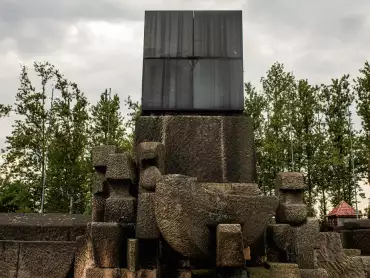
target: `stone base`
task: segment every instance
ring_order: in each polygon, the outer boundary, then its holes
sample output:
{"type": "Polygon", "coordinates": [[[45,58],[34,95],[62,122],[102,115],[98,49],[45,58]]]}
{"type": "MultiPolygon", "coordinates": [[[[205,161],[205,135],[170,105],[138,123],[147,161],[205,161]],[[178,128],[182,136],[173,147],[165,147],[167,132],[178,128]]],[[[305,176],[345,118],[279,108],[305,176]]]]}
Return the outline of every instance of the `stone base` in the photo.
{"type": "Polygon", "coordinates": [[[329,277],[327,271],[323,269],[300,269],[300,272],[301,278],[327,278],[329,277]]]}

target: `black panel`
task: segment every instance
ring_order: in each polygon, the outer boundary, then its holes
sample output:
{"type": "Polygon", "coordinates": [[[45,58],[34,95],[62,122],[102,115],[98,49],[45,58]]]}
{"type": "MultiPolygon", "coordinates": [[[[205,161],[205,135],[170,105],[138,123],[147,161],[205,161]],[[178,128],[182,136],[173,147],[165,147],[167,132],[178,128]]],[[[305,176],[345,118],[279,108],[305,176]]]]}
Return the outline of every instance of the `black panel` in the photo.
{"type": "Polygon", "coordinates": [[[142,109],[145,110],[161,109],[162,107],[163,74],[163,67],[164,61],[161,59],[145,59],[143,65],[143,70],[142,93],[142,109]]]}
{"type": "Polygon", "coordinates": [[[199,57],[216,57],[239,58],[243,58],[242,35],[242,11],[194,11],[194,56],[199,57]]]}
{"type": "Polygon", "coordinates": [[[193,56],[193,11],[146,11],[145,18],[144,45],[144,58],[175,57],[186,57],[193,56]]]}
{"type": "Polygon", "coordinates": [[[184,59],[180,60],[174,59],[169,60],[165,60],[164,64],[163,97],[163,108],[172,109],[176,110],[179,109],[183,109],[188,110],[192,108],[193,82],[193,77],[191,60],[184,59]]]}
{"type": "Polygon", "coordinates": [[[197,62],[194,69],[194,87],[193,106],[195,109],[208,110],[216,110],[218,109],[223,110],[227,109],[232,110],[242,110],[244,105],[243,98],[243,64],[242,59],[202,59],[197,62]]]}

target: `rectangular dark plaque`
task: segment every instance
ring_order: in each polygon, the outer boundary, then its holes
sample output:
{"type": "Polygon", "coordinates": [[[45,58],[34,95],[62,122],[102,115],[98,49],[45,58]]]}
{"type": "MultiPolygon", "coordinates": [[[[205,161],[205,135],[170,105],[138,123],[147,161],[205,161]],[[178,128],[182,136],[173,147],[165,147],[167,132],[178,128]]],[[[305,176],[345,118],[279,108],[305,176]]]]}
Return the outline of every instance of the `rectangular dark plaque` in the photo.
{"type": "Polygon", "coordinates": [[[244,105],[243,100],[243,63],[242,59],[200,59],[196,64],[194,68],[194,87],[193,106],[195,109],[206,110],[242,110],[244,105]]]}
{"type": "Polygon", "coordinates": [[[145,16],[144,47],[144,58],[176,57],[186,57],[193,56],[193,11],[146,11],[145,16]]]}
{"type": "Polygon", "coordinates": [[[194,56],[208,58],[212,57],[229,58],[243,58],[242,33],[242,11],[194,11],[194,56]]]}

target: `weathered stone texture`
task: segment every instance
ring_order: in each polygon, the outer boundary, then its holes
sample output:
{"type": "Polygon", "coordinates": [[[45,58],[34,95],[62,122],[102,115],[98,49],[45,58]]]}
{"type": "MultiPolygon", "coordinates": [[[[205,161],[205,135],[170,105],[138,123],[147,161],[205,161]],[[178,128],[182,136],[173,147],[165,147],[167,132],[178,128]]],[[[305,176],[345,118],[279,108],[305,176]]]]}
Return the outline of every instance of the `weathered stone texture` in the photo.
{"type": "Polygon", "coordinates": [[[363,263],[359,257],[347,257],[343,251],[339,233],[328,232],[326,233],[320,233],[320,249],[317,250],[317,267],[325,269],[327,271],[330,278],[366,278],[363,263]]]}
{"type": "Polygon", "coordinates": [[[88,269],[87,268],[86,278],[134,278],[136,277],[135,272],[130,271],[126,269],[112,268],[104,268],[92,267],[88,269]]]}
{"type": "Polygon", "coordinates": [[[244,249],[243,242],[241,225],[237,224],[220,224],[217,226],[216,237],[216,256],[217,266],[222,267],[241,267],[245,265],[244,255],[243,251],[244,249]]]}
{"type": "Polygon", "coordinates": [[[291,224],[300,224],[304,222],[306,220],[307,216],[307,206],[304,204],[296,204],[280,203],[276,215],[276,222],[278,223],[291,224]]]}
{"type": "Polygon", "coordinates": [[[301,278],[329,278],[328,274],[325,269],[300,269],[300,272],[301,278]]]}
{"type": "Polygon", "coordinates": [[[73,270],[73,262],[75,250],[75,242],[34,242],[20,242],[19,262],[18,273],[18,278],[32,278],[36,277],[41,278],[59,277],[64,278],[73,270]]]}
{"type": "Polygon", "coordinates": [[[18,255],[19,249],[19,244],[18,242],[10,241],[0,241],[0,278],[16,278],[17,276],[18,255]]]}
{"type": "Polygon", "coordinates": [[[128,183],[135,183],[136,181],[135,168],[134,163],[130,154],[126,152],[122,153],[118,153],[110,154],[108,159],[107,170],[105,177],[109,180],[113,180],[113,181],[117,180],[124,181],[128,183]]]}
{"type": "Polygon", "coordinates": [[[104,221],[107,222],[134,223],[136,219],[136,200],[134,197],[118,196],[113,196],[106,199],[104,221]]]}
{"type": "Polygon", "coordinates": [[[293,237],[294,233],[292,227],[288,224],[274,224],[268,226],[266,231],[267,247],[267,259],[272,262],[280,262],[285,263],[294,261],[295,258],[293,237]]]}
{"type": "Polygon", "coordinates": [[[124,230],[121,224],[115,223],[109,223],[93,222],[91,225],[91,230],[92,246],[94,262],[96,266],[104,268],[119,268],[125,255],[124,253],[123,246],[125,239],[124,230]]]}
{"type": "Polygon", "coordinates": [[[165,169],[164,174],[179,174],[196,177],[201,182],[255,182],[255,162],[253,138],[253,134],[251,121],[248,117],[240,116],[143,116],[139,118],[135,132],[136,140],[136,145],[145,141],[162,142],[165,149],[165,169]]]}
{"type": "Polygon", "coordinates": [[[275,181],[276,189],[277,190],[303,190],[306,188],[306,184],[304,182],[304,178],[303,173],[299,172],[282,172],[278,173],[275,181]]]}
{"type": "Polygon", "coordinates": [[[155,269],[150,270],[148,269],[141,269],[136,272],[136,278],[158,278],[156,277],[160,278],[157,275],[157,270],[155,269]]]}
{"type": "Polygon", "coordinates": [[[265,268],[254,267],[252,268],[247,268],[248,274],[249,274],[248,278],[301,278],[300,274],[300,270],[296,264],[271,263],[269,263],[269,269],[265,268]]]}
{"type": "Polygon", "coordinates": [[[351,220],[346,220],[344,223],[344,228],[350,230],[368,229],[370,229],[370,219],[355,219],[351,220]]]}
{"type": "Polygon", "coordinates": [[[152,239],[159,238],[160,234],[157,225],[155,214],[155,208],[154,203],[155,197],[154,193],[146,193],[144,192],[139,194],[138,199],[138,211],[136,225],[137,225],[136,230],[136,237],[142,239],[152,239]]]}
{"type": "Polygon", "coordinates": [[[142,188],[149,191],[154,191],[155,189],[156,184],[158,183],[162,176],[160,171],[157,167],[153,166],[151,166],[145,169],[140,172],[140,177],[139,184],[140,188],[142,188]]]}
{"type": "Polygon", "coordinates": [[[346,256],[351,257],[361,256],[361,250],[359,249],[343,249],[344,252],[346,256]]]}
{"type": "Polygon", "coordinates": [[[106,198],[100,195],[96,194],[97,195],[93,195],[92,200],[92,221],[95,222],[104,222],[105,207],[106,203],[106,198]]]}
{"type": "Polygon", "coordinates": [[[162,174],[164,171],[164,164],[165,150],[164,145],[160,142],[141,142],[138,146],[136,152],[137,161],[141,169],[147,168],[151,166],[156,166],[162,174]]]}
{"type": "Polygon", "coordinates": [[[77,238],[76,243],[76,249],[74,265],[74,277],[77,278],[86,278],[86,273],[87,269],[93,266],[93,258],[91,242],[89,235],[87,234],[88,235],[81,236],[77,238]]]}
{"type": "Polygon", "coordinates": [[[114,145],[100,145],[102,146],[97,146],[93,148],[92,153],[92,163],[95,168],[100,171],[105,172],[108,163],[109,157],[110,154],[114,154],[117,150],[117,147],[114,145]]]}
{"type": "Polygon", "coordinates": [[[136,239],[128,239],[127,244],[127,269],[130,271],[136,271],[137,267],[138,253],[138,240],[136,239]]]}
{"type": "Polygon", "coordinates": [[[229,185],[224,183],[224,188],[220,185],[214,191],[214,183],[209,184],[205,183],[197,183],[195,178],[179,175],[165,175],[157,185],[155,196],[155,214],[159,230],[168,243],[178,252],[187,256],[205,256],[210,252],[208,242],[210,235],[209,227],[215,227],[221,223],[241,223],[243,227],[243,241],[245,246],[249,246],[262,235],[269,220],[275,212],[279,200],[274,196],[270,196],[248,195],[249,190],[247,186],[244,194],[233,195],[229,185]]]}

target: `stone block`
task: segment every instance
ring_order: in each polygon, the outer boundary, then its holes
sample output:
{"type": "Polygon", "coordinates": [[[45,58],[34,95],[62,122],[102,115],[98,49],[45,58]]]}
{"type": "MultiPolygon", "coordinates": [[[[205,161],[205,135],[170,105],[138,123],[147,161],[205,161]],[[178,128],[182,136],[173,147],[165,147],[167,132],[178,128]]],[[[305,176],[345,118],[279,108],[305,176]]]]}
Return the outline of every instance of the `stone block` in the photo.
{"type": "Polygon", "coordinates": [[[328,274],[325,269],[300,269],[300,272],[301,278],[329,278],[328,274]]]}
{"type": "Polygon", "coordinates": [[[138,209],[136,225],[137,225],[136,230],[136,237],[142,239],[155,239],[159,238],[160,234],[157,226],[155,214],[155,208],[154,203],[155,193],[143,193],[145,192],[139,194],[138,199],[138,209]]]}
{"type": "Polygon", "coordinates": [[[315,268],[316,259],[314,249],[320,248],[320,229],[319,220],[315,218],[308,218],[306,222],[299,226],[292,227],[293,231],[295,260],[294,262],[298,264],[300,269],[310,269],[315,268]]]}
{"type": "Polygon", "coordinates": [[[251,268],[247,268],[248,274],[249,274],[248,278],[301,278],[300,273],[300,269],[299,271],[298,265],[294,264],[278,263],[268,263],[270,269],[264,268],[255,267],[251,268]]]}
{"type": "Polygon", "coordinates": [[[348,244],[350,248],[359,249],[361,250],[361,254],[364,255],[370,255],[370,229],[362,229],[358,230],[351,230],[350,233],[346,233],[347,238],[346,239],[348,244]]]}
{"type": "Polygon", "coordinates": [[[131,223],[135,222],[136,218],[136,199],[133,197],[118,196],[114,196],[106,199],[104,219],[105,222],[114,222],[127,223],[131,223]]]}
{"type": "Polygon", "coordinates": [[[96,194],[97,195],[93,195],[92,200],[92,221],[95,222],[104,222],[105,206],[106,202],[106,198],[100,195],[96,194]]]}
{"type": "Polygon", "coordinates": [[[59,278],[64,278],[72,272],[73,275],[73,263],[76,247],[75,242],[50,242],[35,241],[31,242],[20,242],[18,273],[17,277],[22,278],[32,278],[36,277],[41,278],[47,278],[52,277],[59,278]]]}
{"type": "Polygon", "coordinates": [[[163,160],[164,156],[164,145],[160,142],[142,142],[138,145],[136,153],[138,163],[141,167],[156,166],[157,166],[163,163],[159,160],[163,160]]]}
{"type": "Polygon", "coordinates": [[[157,183],[161,178],[162,176],[160,171],[157,167],[153,166],[151,166],[141,171],[140,174],[139,184],[140,188],[150,191],[154,191],[157,183]]]}
{"type": "Polygon", "coordinates": [[[107,167],[106,176],[107,179],[113,181],[118,180],[123,181],[129,184],[131,184],[129,183],[135,184],[136,181],[135,168],[132,158],[130,154],[126,152],[122,153],[109,154],[108,163],[107,167]]]}
{"type": "Polygon", "coordinates": [[[355,219],[351,220],[346,220],[344,223],[344,228],[350,230],[368,229],[370,229],[370,219],[355,219]]]}
{"type": "Polygon", "coordinates": [[[192,278],[192,272],[188,270],[179,270],[178,272],[178,276],[176,277],[181,278],[192,278]]]}
{"type": "Polygon", "coordinates": [[[124,230],[122,225],[117,223],[110,223],[93,222],[91,225],[91,230],[92,246],[94,262],[95,265],[102,268],[118,268],[123,264],[122,260],[123,260],[126,254],[124,249],[125,241],[125,237],[124,230]]]}
{"type": "Polygon", "coordinates": [[[241,225],[237,224],[220,224],[217,226],[216,237],[216,263],[218,267],[241,267],[245,265],[244,254],[244,249],[243,242],[241,225]]]}
{"type": "Polygon", "coordinates": [[[279,174],[278,172],[275,182],[276,190],[303,190],[306,188],[306,184],[304,182],[304,177],[303,173],[299,172],[280,172],[279,174]]]}
{"type": "Polygon", "coordinates": [[[138,240],[136,239],[128,239],[127,244],[127,269],[134,272],[137,268],[138,252],[138,240]]]}
{"type": "MultiPolygon", "coordinates": [[[[210,237],[210,227],[216,228],[218,224],[227,223],[241,223],[247,227],[243,231],[243,242],[245,246],[249,246],[259,239],[265,230],[269,220],[275,212],[278,202],[277,196],[257,196],[240,193],[241,194],[234,194],[229,184],[225,182],[223,191],[221,186],[214,190],[214,183],[198,183],[195,178],[179,175],[165,175],[157,185],[155,195],[155,214],[158,227],[162,235],[172,248],[184,256],[193,257],[201,256],[203,258],[207,257],[211,252],[208,242],[210,237]]],[[[247,186],[245,193],[250,192],[247,186]]]]}
{"type": "Polygon", "coordinates": [[[19,254],[19,243],[14,241],[0,241],[0,277],[3,278],[16,278],[17,276],[18,252],[19,254]]]}
{"type": "Polygon", "coordinates": [[[86,277],[87,278],[135,278],[135,272],[130,271],[126,269],[114,268],[106,268],[92,267],[88,269],[87,268],[86,277]]]}
{"type": "Polygon", "coordinates": [[[304,222],[307,218],[307,206],[304,204],[298,204],[280,203],[278,209],[276,213],[276,221],[277,223],[288,224],[300,224],[304,222]]]}
{"type": "Polygon", "coordinates": [[[138,119],[135,132],[136,144],[146,141],[158,141],[164,143],[165,153],[165,174],[179,174],[196,177],[201,182],[239,182],[248,183],[255,182],[256,176],[253,136],[253,129],[251,119],[243,116],[145,116],[138,119]]]}
{"type": "Polygon", "coordinates": [[[100,145],[102,146],[97,146],[92,149],[92,163],[95,168],[96,169],[104,173],[108,164],[109,154],[113,154],[117,151],[117,147],[114,145],[100,145]]]}
{"type": "Polygon", "coordinates": [[[349,257],[352,257],[361,256],[361,250],[359,249],[343,249],[345,255],[349,257]]]}
{"type": "Polygon", "coordinates": [[[272,262],[280,262],[285,263],[290,262],[294,262],[295,258],[294,245],[293,247],[294,242],[293,237],[294,233],[292,227],[288,224],[273,224],[268,226],[266,232],[267,254],[267,259],[272,262]]]}
{"type": "Polygon", "coordinates": [[[341,240],[339,234],[334,232],[328,232],[324,233],[320,233],[320,249],[316,249],[317,259],[317,268],[322,268],[326,270],[330,278],[366,278],[366,274],[365,272],[363,263],[360,257],[349,257],[345,255],[342,246],[341,240]]]}
{"type": "Polygon", "coordinates": [[[77,278],[86,278],[86,270],[93,266],[93,261],[92,250],[91,241],[88,235],[84,235],[77,238],[76,243],[76,249],[74,265],[74,277],[77,278]]]}

